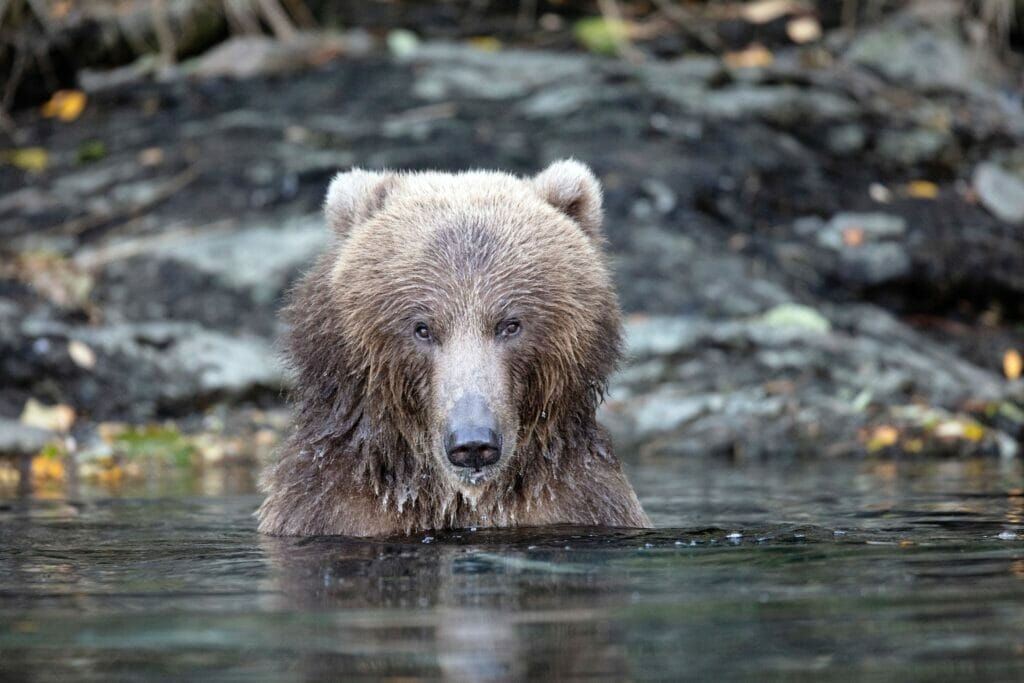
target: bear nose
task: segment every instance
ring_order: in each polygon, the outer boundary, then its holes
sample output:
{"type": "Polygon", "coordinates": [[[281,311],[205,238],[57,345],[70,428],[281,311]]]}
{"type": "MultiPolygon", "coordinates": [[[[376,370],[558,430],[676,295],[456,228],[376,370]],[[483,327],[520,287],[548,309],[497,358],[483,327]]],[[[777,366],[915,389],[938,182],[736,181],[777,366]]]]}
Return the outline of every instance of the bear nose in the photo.
{"type": "Polygon", "coordinates": [[[501,443],[497,419],[483,396],[474,393],[465,395],[456,402],[449,417],[445,442],[447,457],[452,464],[458,467],[471,467],[475,469],[494,464],[501,458],[501,443]]]}
{"type": "Polygon", "coordinates": [[[499,459],[501,450],[499,437],[493,429],[477,427],[457,429],[449,433],[446,442],[447,455],[450,462],[457,467],[471,467],[476,469],[496,463],[499,459]]]}

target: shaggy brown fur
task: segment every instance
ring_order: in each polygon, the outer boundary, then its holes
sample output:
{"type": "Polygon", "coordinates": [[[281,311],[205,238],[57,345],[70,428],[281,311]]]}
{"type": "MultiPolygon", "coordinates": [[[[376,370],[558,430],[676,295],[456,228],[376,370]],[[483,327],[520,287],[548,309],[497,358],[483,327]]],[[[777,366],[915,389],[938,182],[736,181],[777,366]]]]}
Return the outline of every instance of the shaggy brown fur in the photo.
{"type": "Polygon", "coordinates": [[[647,528],[650,524],[594,416],[608,377],[621,355],[621,316],[604,253],[599,185],[587,167],[574,161],[561,161],[530,180],[494,172],[392,174],[353,171],[334,178],[324,209],[335,236],[330,248],[293,291],[285,316],[291,328],[285,343],[297,378],[295,428],[277,463],[267,468],[261,484],[268,496],[258,512],[262,533],[289,535],[340,534],[360,536],[407,534],[422,530],[476,526],[527,526],[563,523],[647,528]],[[469,387],[484,394],[502,426],[501,461],[469,475],[446,460],[442,431],[455,399],[469,387]],[[522,325],[513,339],[494,333],[511,319],[522,325]],[[426,342],[413,331],[429,325],[430,337],[426,342]]]}

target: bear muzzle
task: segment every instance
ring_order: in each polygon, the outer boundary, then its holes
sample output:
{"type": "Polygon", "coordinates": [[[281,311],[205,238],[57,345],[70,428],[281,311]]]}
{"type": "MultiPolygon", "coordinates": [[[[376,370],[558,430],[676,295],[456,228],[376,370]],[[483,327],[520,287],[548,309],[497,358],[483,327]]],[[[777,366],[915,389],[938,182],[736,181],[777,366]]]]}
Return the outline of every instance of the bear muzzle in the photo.
{"type": "Polygon", "coordinates": [[[448,460],[453,465],[459,468],[470,468],[475,471],[494,464],[500,460],[502,443],[500,427],[496,416],[487,403],[484,397],[478,394],[468,394],[462,396],[454,405],[448,420],[444,445],[448,460]]]}

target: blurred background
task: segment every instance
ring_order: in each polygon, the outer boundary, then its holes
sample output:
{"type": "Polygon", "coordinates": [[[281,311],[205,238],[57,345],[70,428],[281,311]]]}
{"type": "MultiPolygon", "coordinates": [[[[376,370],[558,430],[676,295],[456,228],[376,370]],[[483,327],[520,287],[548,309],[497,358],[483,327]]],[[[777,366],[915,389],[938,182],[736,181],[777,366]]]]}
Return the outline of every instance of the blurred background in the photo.
{"type": "Polygon", "coordinates": [[[765,459],[1014,457],[1024,435],[1024,72],[1021,0],[660,0],[644,1],[0,0],[0,494],[64,495],[67,491],[243,493],[287,427],[286,378],[275,351],[281,296],[327,241],[319,209],[330,176],[347,167],[453,170],[478,167],[530,174],[567,155],[591,164],[606,188],[607,228],[629,329],[630,359],[615,379],[603,415],[625,460],[635,465],[661,457],[710,456],[724,463],[765,459]]]}

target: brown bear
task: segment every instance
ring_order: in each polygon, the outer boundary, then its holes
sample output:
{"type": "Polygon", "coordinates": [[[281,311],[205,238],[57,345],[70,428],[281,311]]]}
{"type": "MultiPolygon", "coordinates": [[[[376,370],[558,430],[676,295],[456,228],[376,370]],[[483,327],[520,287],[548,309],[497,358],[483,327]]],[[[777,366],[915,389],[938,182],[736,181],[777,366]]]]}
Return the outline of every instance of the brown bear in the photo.
{"type": "Polygon", "coordinates": [[[333,178],[324,204],[333,239],[330,247],[292,292],[284,313],[290,328],[284,343],[295,374],[295,425],[277,463],[266,468],[261,483],[267,497],[258,512],[260,530],[267,534],[385,536],[448,528],[566,524],[649,527],[649,521],[613,453],[609,437],[594,415],[622,349],[621,315],[604,250],[600,185],[587,166],[563,159],[531,179],[482,170],[456,174],[349,171],[333,178]]]}

